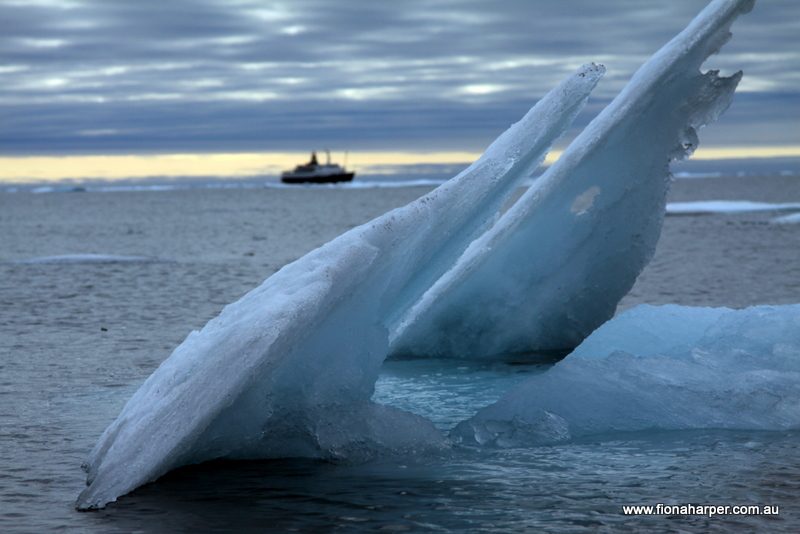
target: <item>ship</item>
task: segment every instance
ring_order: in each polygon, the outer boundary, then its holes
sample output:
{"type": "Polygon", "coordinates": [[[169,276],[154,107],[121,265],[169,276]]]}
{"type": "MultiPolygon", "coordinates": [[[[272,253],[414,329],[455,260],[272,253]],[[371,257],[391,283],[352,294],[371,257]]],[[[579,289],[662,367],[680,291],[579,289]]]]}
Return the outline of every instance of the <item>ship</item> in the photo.
{"type": "Polygon", "coordinates": [[[307,163],[296,166],[294,170],[282,172],[281,181],[288,184],[319,183],[329,183],[348,182],[353,180],[355,172],[346,170],[346,168],[335,163],[331,163],[330,155],[330,151],[326,150],[327,156],[327,160],[325,164],[319,164],[316,153],[312,151],[310,161],[307,163]]]}

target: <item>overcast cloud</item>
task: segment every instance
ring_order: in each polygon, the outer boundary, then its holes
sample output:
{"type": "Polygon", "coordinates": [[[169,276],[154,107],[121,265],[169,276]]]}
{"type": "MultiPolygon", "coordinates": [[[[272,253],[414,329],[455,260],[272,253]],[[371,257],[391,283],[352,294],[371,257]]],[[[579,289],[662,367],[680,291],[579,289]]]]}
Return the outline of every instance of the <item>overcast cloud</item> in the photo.
{"type": "MultiPolygon", "coordinates": [[[[356,150],[479,150],[569,72],[584,62],[599,61],[609,69],[586,114],[578,121],[583,123],[616,93],[638,65],[688,23],[706,3],[694,0],[635,1],[631,0],[529,0],[489,1],[463,0],[383,2],[356,1],[144,0],[130,1],[0,0],[0,154],[199,152],[303,150],[320,146],[356,150]]],[[[800,145],[800,2],[793,0],[763,0],[734,26],[735,39],[707,65],[729,73],[742,68],[746,75],[732,110],[703,137],[706,145],[800,145]]]]}

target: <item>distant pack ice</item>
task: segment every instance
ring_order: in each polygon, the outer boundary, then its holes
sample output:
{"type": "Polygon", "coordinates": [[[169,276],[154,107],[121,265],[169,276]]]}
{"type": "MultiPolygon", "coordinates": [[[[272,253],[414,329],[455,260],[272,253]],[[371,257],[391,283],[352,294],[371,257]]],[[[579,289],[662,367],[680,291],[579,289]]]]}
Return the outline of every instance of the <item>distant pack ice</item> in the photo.
{"type": "Polygon", "coordinates": [[[469,420],[458,425],[452,434],[462,443],[495,447],[519,447],[562,441],[572,438],[618,431],[702,429],[788,430],[800,428],[800,304],[780,306],[760,306],[739,310],[720,308],[698,308],[669,305],[656,307],[644,305],[629,310],[600,327],[571,354],[546,372],[531,377],[469,420]]]}
{"type": "Polygon", "coordinates": [[[498,221],[498,213],[524,178],[528,177],[580,110],[605,69],[594,64],[583,67],[540,100],[523,119],[498,138],[477,162],[448,182],[414,202],[348,232],[282,269],[186,339],[137,391],[101,437],[85,465],[88,486],[76,501],[79,509],[97,508],[177,467],[217,458],[273,458],[277,457],[360,458],[386,451],[415,451],[446,446],[447,440],[426,419],[370,401],[381,364],[389,351],[390,338],[409,350],[470,357],[575,344],[610,313],[651,255],[662,222],[668,160],[686,154],[697,144],[694,129],[717,116],[726,106],[740,75],[728,79],[697,72],[702,60],[724,42],[730,22],[753,2],[715,0],[688,28],[647,63],[613,104],[595,120],[548,172],[498,221]],[[484,338],[473,336],[470,328],[478,328],[484,338]],[[444,330],[432,332],[425,323],[444,330]]]}

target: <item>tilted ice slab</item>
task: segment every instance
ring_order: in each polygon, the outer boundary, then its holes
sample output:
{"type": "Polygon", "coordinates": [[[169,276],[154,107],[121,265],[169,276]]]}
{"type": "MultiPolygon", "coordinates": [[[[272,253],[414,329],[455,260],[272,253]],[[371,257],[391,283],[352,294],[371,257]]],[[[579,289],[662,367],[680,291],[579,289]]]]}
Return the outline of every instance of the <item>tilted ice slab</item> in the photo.
{"type": "Polygon", "coordinates": [[[696,308],[671,305],[656,307],[644,305],[629,310],[600,327],[571,354],[545,373],[532,377],[469,420],[458,425],[451,435],[465,444],[505,447],[517,447],[560,441],[575,437],[617,431],[637,431],[651,429],[739,429],[780,430],[800,428],[800,304],[782,306],[761,306],[740,310],[721,308],[696,308]]]}
{"type": "Polygon", "coordinates": [[[602,66],[585,66],[539,101],[522,120],[499,137],[479,160],[456,177],[416,201],[354,229],[280,270],[197,332],[193,332],[145,382],[103,434],[86,462],[88,488],[77,498],[78,509],[97,508],[176,467],[215,458],[319,457],[324,458],[360,457],[381,449],[410,450],[445,444],[444,438],[426,419],[370,402],[379,368],[388,350],[388,332],[383,322],[415,301],[452,263],[474,237],[491,223],[510,193],[540,163],[552,142],[569,126],[603,73],[602,66]]]}
{"type": "Polygon", "coordinates": [[[614,314],[615,308],[652,256],[660,234],[669,179],[669,161],[689,155],[698,144],[696,129],[716,119],[728,106],[742,72],[725,79],[712,70],[701,75],[699,66],[730,37],[729,28],[736,16],[751,9],[753,1],[714,0],[685,29],[642,66],[615,100],[577,137],[563,154],[492,228],[474,242],[453,266],[392,329],[391,351],[396,354],[464,358],[490,358],[497,355],[572,348],[614,314]]]}

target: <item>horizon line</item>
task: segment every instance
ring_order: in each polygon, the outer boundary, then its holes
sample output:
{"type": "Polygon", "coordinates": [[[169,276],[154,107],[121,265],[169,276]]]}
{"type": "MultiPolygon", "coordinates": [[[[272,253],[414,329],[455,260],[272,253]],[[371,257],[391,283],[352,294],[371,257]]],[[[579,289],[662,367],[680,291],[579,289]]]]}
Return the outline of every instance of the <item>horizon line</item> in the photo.
{"type": "MultiPolygon", "coordinates": [[[[212,176],[240,178],[277,174],[305,161],[311,151],[184,153],[150,154],[109,154],[0,156],[0,182],[27,181],[42,181],[143,178],[152,177],[191,177],[212,176]]],[[[372,168],[377,171],[382,167],[424,165],[467,165],[479,158],[483,152],[461,151],[364,151],[349,154],[347,166],[362,173],[372,168]]],[[[701,147],[688,159],[697,161],[789,158],[800,157],[800,146],[755,146],[701,147]]],[[[554,163],[564,151],[559,149],[551,151],[545,159],[545,166],[554,163]]]]}

